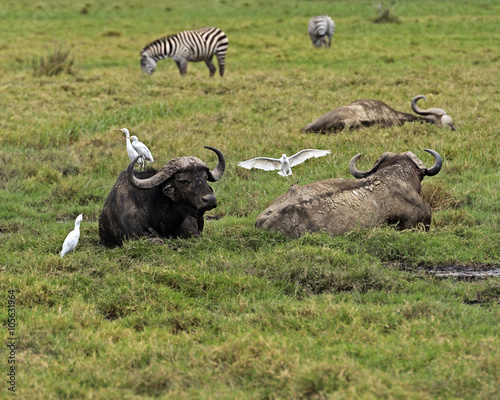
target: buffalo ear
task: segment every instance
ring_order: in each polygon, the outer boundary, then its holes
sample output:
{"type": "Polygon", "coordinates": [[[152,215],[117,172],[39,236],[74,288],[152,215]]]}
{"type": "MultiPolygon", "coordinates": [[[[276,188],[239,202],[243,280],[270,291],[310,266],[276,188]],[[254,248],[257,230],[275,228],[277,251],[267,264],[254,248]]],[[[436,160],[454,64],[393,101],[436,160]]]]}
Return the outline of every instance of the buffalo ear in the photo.
{"type": "Polygon", "coordinates": [[[164,195],[168,198],[173,201],[175,201],[175,190],[173,186],[171,184],[167,184],[163,189],[162,191],[164,195]]]}

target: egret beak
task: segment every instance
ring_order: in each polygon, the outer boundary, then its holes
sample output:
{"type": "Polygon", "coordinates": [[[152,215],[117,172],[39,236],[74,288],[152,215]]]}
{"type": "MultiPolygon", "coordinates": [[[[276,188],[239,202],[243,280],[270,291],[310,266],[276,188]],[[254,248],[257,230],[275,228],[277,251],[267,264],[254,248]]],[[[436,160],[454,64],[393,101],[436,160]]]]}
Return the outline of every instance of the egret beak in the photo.
{"type": "Polygon", "coordinates": [[[132,138],[128,136],[125,138],[127,138],[131,139],[132,138]]]}

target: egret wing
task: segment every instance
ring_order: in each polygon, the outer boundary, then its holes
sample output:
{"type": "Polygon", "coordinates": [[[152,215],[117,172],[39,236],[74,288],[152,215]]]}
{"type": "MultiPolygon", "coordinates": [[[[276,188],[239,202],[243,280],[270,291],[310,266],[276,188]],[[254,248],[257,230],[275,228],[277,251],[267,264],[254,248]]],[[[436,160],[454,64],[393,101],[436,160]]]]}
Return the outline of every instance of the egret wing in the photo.
{"type": "Polygon", "coordinates": [[[67,236],[63,243],[61,254],[61,257],[65,255],[67,253],[75,249],[78,243],[79,239],[79,235],[76,231],[71,231],[67,236]]]}
{"type": "Polygon", "coordinates": [[[281,169],[281,164],[279,159],[270,158],[264,157],[259,157],[240,162],[237,164],[241,167],[248,169],[256,168],[268,171],[281,169]]]}
{"type": "Polygon", "coordinates": [[[148,163],[152,163],[154,162],[154,158],[153,158],[152,154],[149,149],[145,146],[145,147],[147,151],[145,155],[146,160],[148,163]]]}
{"type": "Polygon", "coordinates": [[[127,153],[130,161],[132,161],[139,155],[135,149],[134,149],[130,143],[127,143],[127,153]]]}
{"type": "Polygon", "coordinates": [[[141,142],[139,142],[134,145],[133,143],[134,150],[135,149],[139,154],[143,155],[147,162],[150,163],[154,162],[154,160],[150,150],[141,142]]]}
{"type": "Polygon", "coordinates": [[[329,150],[310,149],[306,149],[301,151],[290,157],[289,156],[290,166],[292,167],[301,163],[310,158],[314,157],[316,158],[320,157],[325,156],[331,153],[331,151],[329,150]]]}
{"type": "Polygon", "coordinates": [[[71,232],[70,232],[63,243],[63,248],[69,249],[73,249],[77,245],[79,237],[77,236],[76,235],[74,231],[73,231],[71,232]]]}

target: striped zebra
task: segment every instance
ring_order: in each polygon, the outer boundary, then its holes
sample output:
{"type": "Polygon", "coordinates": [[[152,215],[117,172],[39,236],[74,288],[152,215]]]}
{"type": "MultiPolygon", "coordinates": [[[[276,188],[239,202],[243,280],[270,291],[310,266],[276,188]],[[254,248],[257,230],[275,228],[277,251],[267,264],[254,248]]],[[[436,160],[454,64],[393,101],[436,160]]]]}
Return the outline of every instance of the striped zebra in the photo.
{"type": "Polygon", "coordinates": [[[228,47],[228,40],[225,34],[219,29],[215,27],[208,27],[197,30],[185,31],[169,36],[161,38],[149,44],[142,49],[141,54],[141,67],[143,72],[151,74],[155,71],[157,61],[170,57],[175,61],[179,69],[181,75],[187,74],[187,61],[195,62],[204,61],[209,69],[211,78],[215,74],[216,68],[212,60],[215,53],[218,61],[220,76],[223,76],[226,52],[228,47]]]}
{"type": "Polygon", "coordinates": [[[314,46],[319,47],[323,45],[327,48],[331,47],[331,42],[335,27],[335,23],[329,16],[325,15],[317,16],[310,19],[308,26],[309,35],[314,46]]]}

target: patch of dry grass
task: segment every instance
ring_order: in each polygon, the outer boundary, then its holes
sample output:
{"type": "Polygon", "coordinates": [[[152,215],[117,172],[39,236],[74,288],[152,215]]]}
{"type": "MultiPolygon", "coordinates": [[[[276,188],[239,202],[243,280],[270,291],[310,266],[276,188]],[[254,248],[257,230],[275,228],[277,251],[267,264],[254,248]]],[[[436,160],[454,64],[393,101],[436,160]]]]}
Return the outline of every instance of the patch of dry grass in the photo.
{"type": "Polygon", "coordinates": [[[452,209],[456,209],[464,205],[464,201],[456,198],[454,192],[447,187],[442,181],[432,181],[428,178],[422,186],[421,195],[424,200],[430,205],[432,210],[436,211],[452,209]]]}
{"type": "Polygon", "coordinates": [[[73,72],[72,67],[75,61],[70,56],[70,49],[63,49],[62,45],[56,45],[47,55],[32,59],[31,64],[33,71],[33,75],[37,77],[46,76],[50,77],[64,73],[72,74],[73,72]]]}

